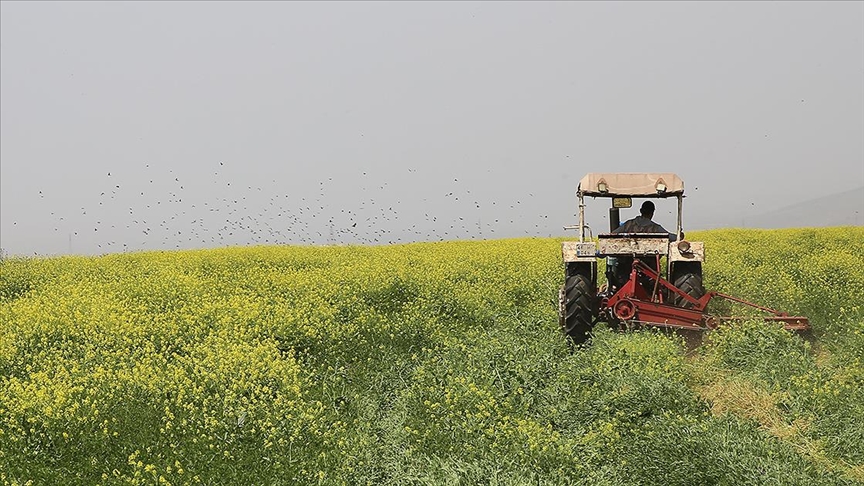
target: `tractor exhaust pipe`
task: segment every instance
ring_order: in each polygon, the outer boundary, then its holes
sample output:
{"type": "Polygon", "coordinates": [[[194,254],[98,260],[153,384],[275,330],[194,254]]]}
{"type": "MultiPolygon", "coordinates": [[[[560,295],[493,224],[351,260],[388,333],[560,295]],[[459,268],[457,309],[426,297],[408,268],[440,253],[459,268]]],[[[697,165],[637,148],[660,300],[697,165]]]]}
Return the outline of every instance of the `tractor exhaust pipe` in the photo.
{"type": "MultiPolygon", "coordinates": [[[[621,284],[617,275],[618,271],[618,257],[608,257],[607,259],[606,276],[609,283],[609,287],[608,291],[616,290],[621,284]]],[[[620,209],[614,207],[609,209],[610,233],[620,226],[620,209]]]]}
{"type": "Polygon", "coordinates": [[[616,230],[620,225],[620,209],[614,207],[609,209],[610,232],[616,230]]]}

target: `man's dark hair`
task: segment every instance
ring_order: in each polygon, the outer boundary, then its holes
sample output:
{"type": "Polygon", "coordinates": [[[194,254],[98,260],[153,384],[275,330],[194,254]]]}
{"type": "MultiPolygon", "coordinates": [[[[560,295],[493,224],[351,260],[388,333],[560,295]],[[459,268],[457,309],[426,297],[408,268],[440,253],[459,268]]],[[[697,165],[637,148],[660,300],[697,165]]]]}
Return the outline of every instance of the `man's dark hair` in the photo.
{"type": "Polygon", "coordinates": [[[653,202],[649,201],[645,201],[641,206],[640,210],[641,216],[648,217],[654,214],[655,210],[655,206],[653,202]]]}

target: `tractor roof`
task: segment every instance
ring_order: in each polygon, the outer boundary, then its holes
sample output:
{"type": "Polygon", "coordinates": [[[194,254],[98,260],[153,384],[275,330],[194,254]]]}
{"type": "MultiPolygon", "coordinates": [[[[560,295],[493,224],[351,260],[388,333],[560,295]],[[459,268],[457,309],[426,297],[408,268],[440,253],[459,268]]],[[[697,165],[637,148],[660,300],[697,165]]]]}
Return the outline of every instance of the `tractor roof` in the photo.
{"type": "Polygon", "coordinates": [[[662,198],[683,195],[684,189],[683,180],[674,173],[589,173],[580,180],[578,191],[581,195],[600,197],[627,196],[653,198],[662,198]]]}

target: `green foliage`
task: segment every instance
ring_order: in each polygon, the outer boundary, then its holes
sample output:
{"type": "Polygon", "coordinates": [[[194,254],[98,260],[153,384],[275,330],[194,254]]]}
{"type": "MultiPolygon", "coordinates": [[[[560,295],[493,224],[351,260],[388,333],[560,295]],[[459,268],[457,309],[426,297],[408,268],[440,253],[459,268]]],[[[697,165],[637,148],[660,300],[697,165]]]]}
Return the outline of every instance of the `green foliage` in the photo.
{"type": "Polygon", "coordinates": [[[714,332],[703,349],[714,359],[707,363],[747,374],[751,378],[760,380],[773,389],[786,388],[797,377],[813,371],[816,363],[810,353],[810,345],[798,336],[784,329],[778,324],[767,324],[761,321],[754,320],[724,325],[714,332]]]}
{"type": "MultiPolygon", "coordinates": [[[[706,260],[704,266],[705,283],[707,287],[796,315],[805,315],[810,318],[817,335],[832,338],[833,334],[845,332],[840,325],[843,310],[860,304],[864,293],[864,230],[859,227],[839,227],[778,230],[755,230],[733,229],[718,231],[694,232],[687,237],[706,242],[706,260]]],[[[863,318],[862,308],[856,314],[863,318]]]]}
{"type": "Polygon", "coordinates": [[[698,353],[689,353],[683,342],[669,333],[596,331],[588,348],[570,350],[557,325],[557,291],[563,279],[558,239],[528,239],[370,247],[269,247],[115,255],[98,258],[4,259],[0,264],[0,484],[75,484],[599,484],[851,484],[864,480],[864,315],[859,304],[864,291],[864,229],[774,231],[726,230],[687,235],[707,242],[706,286],[814,319],[816,344],[762,322],[746,322],[715,331],[698,353]],[[712,392],[734,378],[765,399],[765,414],[733,398],[712,392]]]}

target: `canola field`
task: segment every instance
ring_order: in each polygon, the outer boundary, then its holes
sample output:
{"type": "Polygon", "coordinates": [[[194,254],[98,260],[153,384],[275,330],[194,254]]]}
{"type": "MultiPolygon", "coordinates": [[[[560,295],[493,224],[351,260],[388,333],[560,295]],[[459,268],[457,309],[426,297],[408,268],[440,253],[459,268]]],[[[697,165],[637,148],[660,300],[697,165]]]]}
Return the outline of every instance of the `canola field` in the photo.
{"type": "Polygon", "coordinates": [[[265,247],[33,259],[8,259],[0,263],[0,483],[7,485],[192,484],[630,485],[863,484],[864,473],[864,227],[784,230],[717,230],[687,234],[706,243],[705,286],[810,318],[815,332],[807,339],[757,321],[727,326],[706,336],[704,346],[689,349],[678,335],[652,331],[617,333],[599,327],[589,348],[571,351],[557,328],[557,292],[563,280],[559,239],[518,239],[475,242],[420,243],[382,247],[265,247]]]}

